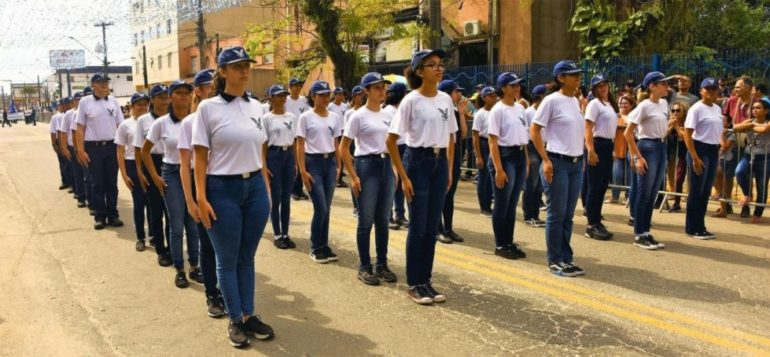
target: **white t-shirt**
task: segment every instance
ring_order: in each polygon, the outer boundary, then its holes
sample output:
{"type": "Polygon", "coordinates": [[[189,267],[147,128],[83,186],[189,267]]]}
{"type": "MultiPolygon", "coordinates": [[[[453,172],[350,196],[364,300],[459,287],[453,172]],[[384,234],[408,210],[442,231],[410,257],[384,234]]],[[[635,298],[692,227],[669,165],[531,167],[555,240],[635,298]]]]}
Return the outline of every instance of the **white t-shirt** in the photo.
{"type": "Polygon", "coordinates": [[[531,126],[533,120],[534,120],[537,109],[532,105],[528,106],[525,111],[527,123],[528,126],[531,126]]]}
{"type": "Polygon", "coordinates": [[[262,105],[258,101],[241,97],[236,97],[228,102],[220,95],[202,101],[198,108],[198,118],[193,122],[192,139],[193,145],[207,147],[209,151],[207,174],[214,175],[236,175],[261,170],[263,166],[262,157],[262,145],[267,141],[267,137],[262,120],[264,114],[262,105]]]}
{"type": "Polygon", "coordinates": [[[344,136],[355,140],[355,157],[367,155],[386,153],[388,152],[385,142],[392,119],[392,115],[382,109],[375,113],[366,107],[362,107],[355,111],[351,116],[344,131],[344,136]]]}
{"type": "Polygon", "coordinates": [[[308,103],[307,98],[303,96],[299,96],[296,100],[289,96],[288,96],[285,104],[285,108],[286,112],[292,113],[298,118],[306,111],[310,110],[308,103]]]}
{"type": "Polygon", "coordinates": [[[53,114],[51,118],[49,128],[49,132],[52,134],[56,134],[58,131],[58,127],[60,126],[62,115],[63,117],[64,113],[58,112],[54,114],[53,114]]]}
{"type": "Polygon", "coordinates": [[[271,112],[264,115],[263,119],[268,137],[268,146],[280,146],[285,147],[293,145],[296,137],[298,121],[297,117],[292,114],[287,112],[280,115],[271,112]]]}
{"type": "Polygon", "coordinates": [[[71,133],[69,134],[74,137],[74,133],[75,133],[77,129],[77,125],[76,120],[78,113],[77,109],[75,109],[73,113],[74,114],[71,120],[70,121],[70,126],[69,128],[71,133]]]}
{"type": "Polygon", "coordinates": [[[521,104],[515,103],[512,107],[499,100],[489,112],[488,127],[488,134],[498,137],[498,144],[505,147],[527,145],[529,141],[528,127],[526,120],[525,108],[521,104]]]}
{"type": "Polygon", "coordinates": [[[581,112],[579,103],[576,97],[567,96],[559,92],[556,92],[545,97],[536,112],[533,123],[542,126],[545,140],[548,142],[547,151],[554,153],[575,157],[583,155],[584,145],[585,121],[581,112]]]}
{"type": "Polygon", "coordinates": [[[478,132],[481,138],[488,138],[489,131],[489,111],[483,107],[478,109],[474,115],[472,125],[472,130],[478,132]]]}
{"type": "Polygon", "coordinates": [[[327,107],[327,111],[328,110],[337,114],[340,118],[344,118],[345,113],[349,108],[348,104],[344,102],[338,105],[332,101],[327,107]]]}
{"type": "Polygon", "coordinates": [[[326,154],[335,152],[335,138],[341,136],[341,130],[339,117],[336,113],[329,111],[327,117],[321,117],[313,111],[308,111],[299,117],[297,129],[297,136],[305,138],[305,153],[312,154],[326,154]]]}
{"type": "MultiPolygon", "coordinates": [[[[390,114],[392,116],[390,117],[395,117],[398,108],[393,105],[387,105],[382,110],[390,114]]],[[[406,143],[406,137],[404,136],[399,136],[398,140],[397,141],[397,145],[405,145],[406,143]]]]}
{"type": "Polygon", "coordinates": [[[342,124],[343,132],[347,126],[347,122],[348,123],[351,116],[357,109],[353,108],[349,108],[349,109],[345,111],[343,118],[343,126],[342,124]]]}
{"type": "Polygon", "coordinates": [[[178,165],[180,162],[177,145],[182,119],[175,120],[171,118],[171,114],[167,114],[155,120],[152,125],[146,139],[156,145],[161,143],[164,149],[163,156],[163,163],[178,165]]]}
{"type": "MultiPolygon", "coordinates": [[[[153,112],[149,112],[137,118],[137,128],[136,134],[134,140],[134,146],[141,149],[148,134],[153,124],[156,120],[163,116],[156,116],[153,112]]],[[[157,144],[151,149],[151,154],[158,154],[162,155],[164,152],[163,143],[157,144]]]]}
{"type": "Polygon", "coordinates": [[[69,129],[71,126],[76,114],[74,110],[70,109],[65,114],[61,116],[62,117],[56,131],[66,133],[67,143],[68,146],[73,146],[73,142],[72,133],[69,129]]]}
{"type": "Polygon", "coordinates": [[[592,131],[594,138],[602,138],[614,140],[617,128],[618,114],[614,109],[611,104],[602,102],[599,98],[595,98],[588,103],[585,115],[585,119],[594,123],[593,131],[592,131]]]}
{"type": "Polygon", "coordinates": [[[130,118],[123,121],[118,127],[114,141],[116,144],[124,147],[124,160],[135,160],[135,147],[133,144],[137,126],[137,120],[134,118],[130,118]]]}
{"type": "Polygon", "coordinates": [[[666,136],[669,115],[668,112],[668,104],[666,100],[661,98],[656,104],[649,99],[642,101],[634,110],[629,113],[628,118],[630,122],[638,125],[639,139],[661,139],[666,136]]]}
{"type": "MultiPolygon", "coordinates": [[[[193,112],[186,117],[182,122],[179,131],[177,142],[177,151],[186,150],[191,151],[191,161],[190,165],[191,169],[194,167],[194,163],[195,159],[194,149],[192,143],[192,129],[194,121],[197,120],[197,112],[193,112]]],[[[180,164],[181,162],[181,154],[180,156],[180,164]]]]}
{"type": "Polygon", "coordinates": [[[717,104],[707,105],[701,101],[697,101],[689,110],[686,117],[684,125],[686,129],[694,129],[693,135],[693,139],[706,144],[719,144],[723,133],[723,124],[721,108],[717,104]]]}
{"type": "Polygon", "coordinates": [[[79,103],[76,119],[77,124],[85,126],[85,133],[84,137],[85,141],[113,141],[116,133],[117,127],[124,119],[119,103],[112,95],[98,100],[92,95],[81,99],[79,103]]]}
{"type": "Polygon", "coordinates": [[[440,90],[435,97],[427,97],[414,90],[405,96],[392,120],[389,132],[406,138],[406,143],[409,147],[418,148],[446,148],[449,144],[450,136],[458,131],[457,121],[454,115],[454,107],[451,97],[440,90]]]}

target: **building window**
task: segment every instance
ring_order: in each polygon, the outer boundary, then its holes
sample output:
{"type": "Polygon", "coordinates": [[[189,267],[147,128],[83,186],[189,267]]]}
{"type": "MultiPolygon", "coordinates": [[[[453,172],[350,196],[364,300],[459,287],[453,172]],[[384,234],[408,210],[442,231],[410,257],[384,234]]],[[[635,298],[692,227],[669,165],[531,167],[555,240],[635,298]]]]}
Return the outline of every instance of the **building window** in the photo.
{"type": "Polygon", "coordinates": [[[169,52],[167,54],[167,65],[170,69],[172,66],[172,54],[173,53],[169,52]]]}
{"type": "Polygon", "coordinates": [[[193,73],[197,73],[200,69],[199,68],[199,57],[197,56],[191,56],[191,65],[192,71],[193,73]]]}
{"type": "Polygon", "coordinates": [[[158,58],[158,69],[162,69],[162,55],[159,55],[158,58]]]}
{"type": "Polygon", "coordinates": [[[162,25],[158,24],[156,26],[156,38],[159,38],[161,34],[161,26],[162,25]]]}
{"type": "Polygon", "coordinates": [[[167,33],[170,34],[172,33],[172,21],[171,19],[167,19],[167,33]]]}
{"type": "Polygon", "coordinates": [[[146,38],[145,37],[145,32],[143,29],[141,32],[141,38],[143,43],[146,38]]]}
{"type": "Polygon", "coordinates": [[[129,82],[133,81],[133,77],[132,75],[128,75],[127,77],[126,75],[126,81],[130,81],[129,82]]]}

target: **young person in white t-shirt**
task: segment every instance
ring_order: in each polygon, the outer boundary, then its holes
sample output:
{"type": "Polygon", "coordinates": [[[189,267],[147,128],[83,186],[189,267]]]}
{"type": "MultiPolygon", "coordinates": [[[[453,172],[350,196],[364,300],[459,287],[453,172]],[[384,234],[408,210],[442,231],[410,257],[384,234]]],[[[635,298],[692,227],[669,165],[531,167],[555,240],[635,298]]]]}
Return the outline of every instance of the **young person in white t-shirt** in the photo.
{"type": "Polygon", "coordinates": [[[224,302],[218,287],[218,280],[216,270],[216,255],[209,235],[198,215],[198,207],[195,197],[196,190],[193,177],[194,155],[192,141],[192,128],[198,117],[197,112],[198,106],[202,101],[211,97],[214,93],[213,84],[214,70],[208,69],[198,72],[194,77],[193,84],[194,88],[191,109],[191,113],[182,121],[177,142],[177,148],[179,152],[180,166],[180,177],[188,212],[196,223],[200,244],[200,268],[204,283],[208,317],[219,318],[225,315],[224,302]]]}
{"type": "Polygon", "coordinates": [[[587,189],[585,203],[585,212],[588,222],[585,233],[585,237],[601,240],[610,240],[614,235],[607,230],[602,221],[602,208],[606,192],[612,177],[614,140],[617,127],[618,110],[617,103],[610,90],[608,79],[602,74],[597,74],[591,80],[591,91],[594,97],[587,105],[585,115],[585,140],[587,163],[586,169],[587,189]]]}
{"type": "Polygon", "coordinates": [[[409,297],[418,304],[429,304],[446,301],[446,296],[433,288],[431,281],[437,233],[446,194],[451,187],[455,140],[458,129],[457,122],[453,116],[454,107],[451,97],[437,88],[443,76],[445,67],[443,60],[446,56],[445,50],[423,50],[414,54],[406,72],[409,83],[414,90],[403,99],[392,122],[386,143],[393,164],[399,175],[406,199],[410,202],[410,221],[406,244],[406,271],[409,297]],[[402,160],[399,154],[397,142],[400,137],[405,137],[407,147],[402,160]]]}
{"type": "Polygon", "coordinates": [[[490,175],[494,181],[494,193],[495,201],[492,213],[492,222],[495,244],[495,255],[508,259],[526,258],[526,255],[514,241],[514,232],[516,221],[516,212],[518,199],[528,174],[529,162],[527,147],[529,140],[528,126],[524,107],[518,103],[515,95],[516,87],[520,88],[522,79],[512,72],[503,72],[496,79],[497,90],[502,94],[501,99],[490,111],[488,127],[490,160],[492,164],[489,168],[490,175]]]}
{"type": "Polygon", "coordinates": [[[685,231],[688,236],[698,239],[714,239],[715,235],[706,229],[705,220],[709,198],[718,167],[720,143],[722,137],[723,127],[722,109],[716,104],[719,94],[719,85],[717,80],[713,78],[705,78],[702,82],[700,88],[701,100],[694,104],[689,110],[684,124],[685,130],[684,140],[688,151],[687,159],[688,169],[688,185],[689,189],[687,203],[685,231]]]}
{"type": "MultiPolygon", "coordinates": [[[[345,111],[343,119],[343,124],[342,126],[343,134],[349,120],[353,113],[360,108],[364,106],[364,102],[365,98],[364,94],[363,89],[360,85],[357,85],[352,88],[351,93],[351,98],[350,103],[351,107],[345,111]]],[[[351,187],[351,197],[353,205],[353,215],[358,217],[358,200],[351,187]]],[[[355,151],[355,142],[351,142],[349,150],[351,154],[355,151]]],[[[342,137],[340,141],[341,144],[342,137]]]]}
{"type": "Polygon", "coordinates": [[[367,104],[352,114],[346,126],[340,145],[342,160],[351,176],[351,190],[358,199],[359,210],[356,237],[360,263],[358,273],[358,279],[368,285],[379,285],[380,280],[394,284],[397,280],[396,275],[388,268],[387,259],[389,231],[388,226],[393,196],[394,184],[392,168],[385,141],[393,115],[381,109],[380,105],[386,99],[386,85],[391,84],[378,73],[372,72],[362,76],[360,87],[366,92],[367,104]],[[376,265],[372,267],[370,253],[370,235],[373,224],[375,228],[376,265]],[[350,147],[354,139],[356,143],[355,152],[355,164],[350,153],[350,147]]]}
{"type": "Polygon", "coordinates": [[[545,97],[537,110],[530,129],[530,137],[534,146],[542,160],[540,174],[547,200],[546,241],[548,265],[550,272],[558,276],[572,277],[584,274],[584,270],[573,263],[573,252],[570,241],[572,233],[574,212],[582,185],[585,120],[580,109],[580,103],[576,96],[579,87],[582,70],[572,61],[565,60],[555,64],[553,71],[555,92],[545,97]],[[547,150],[544,144],[546,140],[548,144],[547,150]]]}
{"type": "MultiPolygon", "coordinates": [[[[405,199],[403,189],[398,174],[394,172],[395,188],[392,213],[389,228],[396,230],[402,228],[408,228],[410,222],[406,217],[407,208],[405,205],[405,199]]],[[[406,84],[397,82],[389,85],[386,91],[387,96],[383,105],[383,110],[389,113],[394,117],[401,102],[406,95],[408,91],[406,84]]],[[[403,158],[406,148],[406,141],[405,137],[399,137],[397,141],[397,145],[400,157],[403,158]]]]}
{"type": "MultiPolygon", "coordinates": [[[[297,119],[306,111],[310,109],[308,102],[306,97],[301,95],[301,91],[305,81],[298,78],[291,78],[288,83],[290,95],[287,98],[285,106],[286,108],[286,112],[293,114],[297,119]]],[[[292,189],[292,198],[295,200],[306,200],[310,197],[304,192],[303,187],[302,178],[297,174],[292,189]]]]}
{"type": "Polygon", "coordinates": [[[479,100],[484,104],[475,112],[472,124],[472,137],[475,155],[475,164],[478,171],[477,194],[481,215],[492,218],[492,211],[493,184],[489,171],[489,136],[488,132],[489,126],[489,113],[492,108],[497,102],[498,98],[495,89],[488,85],[481,90],[479,100]]]}
{"type": "Polygon", "coordinates": [[[280,249],[291,249],[297,246],[289,236],[291,193],[293,184],[297,175],[296,150],[296,134],[298,122],[298,118],[285,110],[285,105],[289,92],[280,84],[269,87],[269,94],[272,104],[272,111],[263,116],[268,138],[267,168],[270,174],[272,199],[271,220],[274,236],[274,245],[280,249]]]}
{"type": "Polygon", "coordinates": [[[117,146],[117,155],[118,165],[122,179],[125,185],[131,193],[132,199],[133,220],[137,241],[135,245],[136,251],[144,251],[146,247],[145,242],[145,214],[147,203],[147,197],[145,192],[138,186],[136,186],[139,181],[135,161],[136,152],[133,139],[136,134],[137,122],[137,118],[145,114],[149,109],[149,97],[142,93],[134,93],[130,100],[131,112],[131,116],[122,122],[118,127],[114,141],[117,146]]]}
{"type": "Polygon", "coordinates": [[[180,168],[180,159],[177,144],[182,121],[190,115],[192,86],[181,79],[171,83],[168,88],[170,103],[169,113],[154,121],[141,150],[142,155],[147,163],[151,161],[150,153],[154,145],[160,145],[164,148],[162,171],[159,175],[153,164],[148,166],[150,177],[153,183],[163,195],[170,222],[169,246],[173,264],[176,270],[175,285],[179,288],[185,288],[189,286],[184,267],[184,252],[183,235],[187,236],[187,245],[188,261],[190,265],[190,279],[202,284],[202,274],[198,267],[199,257],[199,238],[197,226],[188,210],[181,181],[180,168]]]}
{"type": "MultiPolygon", "coordinates": [[[[543,204],[543,187],[540,176],[541,159],[530,137],[527,149],[529,160],[529,173],[522,195],[522,203],[523,219],[526,224],[532,227],[540,228],[545,227],[545,222],[539,218],[540,211],[543,204]]],[[[526,110],[527,127],[530,127],[535,116],[537,109],[542,102],[547,92],[545,85],[541,84],[535,86],[532,90],[532,103],[526,110]]]]}
{"type": "Polygon", "coordinates": [[[462,155],[462,145],[467,132],[467,124],[465,118],[465,110],[467,103],[467,98],[463,98],[462,89],[458,84],[452,80],[442,80],[438,86],[438,90],[448,94],[452,100],[454,108],[453,109],[454,118],[458,128],[457,139],[455,142],[453,163],[451,177],[452,181],[444,202],[441,219],[439,223],[437,240],[442,243],[447,244],[451,244],[455,242],[464,242],[463,238],[453,230],[454,206],[455,196],[460,179],[462,155]],[[459,107],[464,110],[458,110],[459,107]]]}
{"type": "Polygon", "coordinates": [[[78,163],[74,145],[74,134],[71,129],[75,121],[77,114],[77,110],[80,100],[83,96],[83,92],[78,92],[73,95],[71,109],[66,112],[59,125],[58,130],[59,142],[61,151],[69,161],[69,172],[71,176],[72,188],[71,192],[73,192],[74,198],[78,201],[77,206],[81,208],[86,206],[86,200],[83,167],[78,163]]]}
{"type": "Polygon", "coordinates": [[[323,81],[314,81],[310,88],[310,94],[313,104],[313,110],[306,112],[300,116],[297,130],[297,155],[299,171],[304,184],[310,195],[314,210],[311,225],[311,249],[310,256],[313,261],[322,264],[337,261],[338,257],[329,246],[329,234],[330,212],[336,183],[339,177],[340,167],[340,159],[338,153],[338,137],[341,136],[340,119],[336,113],[327,110],[331,91],[327,82],[323,81]]]}
{"type": "Polygon", "coordinates": [[[274,335],[273,329],[255,315],[254,306],[255,276],[255,256],[258,244],[268,220],[270,206],[269,176],[262,164],[266,161],[267,137],[263,123],[263,105],[246,94],[246,88],[250,81],[251,73],[250,62],[254,62],[242,47],[225,48],[218,56],[218,67],[214,82],[216,96],[205,100],[198,106],[198,116],[193,124],[192,137],[195,158],[194,173],[199,217],[208,231],[216,254],[217,276],[229,319],[228,334],[231,345],[239,349],[249,344],[249,334],[261,340],[271,339],[274,335]]]}
{"type": "MultiPolygon", "coordinates": [[[[344,129],[344,114],[349,108],[348,103],[345,102],[346,96],[346,92],[344,88],[340,87],[336,87],[333,92],[333,97],[331,103],[329,103],[327,108],[329,112],[337,114],[338,125],[341,131],[337,141],[338,145],[342,135],[344,129]]],[[[341,172],[338,176],[336,187],[340,188],[344,188],[349,186],[343,181],[342,177],[345,176],[344,167],[340,167],[341,172]]]]}
{"type": "Polygon", "coordinates": [[[668,84],[669,78],[659,72],[650,72],[644,77],[643,86],[649,93],[649,98],[642,101],[629,115],[629,122],[624,134],[629,147],[635,171],[637,192],[632,194],[634,200],[633,204],[635,246],[649,250],[657,250],[666,246],[656,241],[650,232],[651,220],[657,195],[666,174],[666,163],[667,149],[665,141],[666,134],[678,125],[676,118],[669,118],[668,103],[664,98],[668,93],[668,84]],[[638,128],[639,139],[638,145],[634,139],[634,134],[638,128]]]}
{"type": "Polygon", "coordinates": [[[64,190],[71,187],[69,171],[66,168],[66,158],[65,153],[60,150],[60,147],[58,135],[58,128],[69,106],[70,98],[63,98],[58,102],[56,104],[56,108],[57,112],[53,114],[50,121],[49,130],[52,147],[57,156],[59,172],[60,173],[61,183],[58,190],[64,190]]]}

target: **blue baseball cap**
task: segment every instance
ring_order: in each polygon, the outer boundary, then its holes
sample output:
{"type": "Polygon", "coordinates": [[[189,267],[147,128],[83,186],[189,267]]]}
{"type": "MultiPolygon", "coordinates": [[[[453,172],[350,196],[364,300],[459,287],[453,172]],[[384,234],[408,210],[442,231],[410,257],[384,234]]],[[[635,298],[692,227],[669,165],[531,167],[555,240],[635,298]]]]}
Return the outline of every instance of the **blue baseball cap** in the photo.
{"type": "Polygon", "coordinates": [[[70,97],[65,97],[61,99],[61,104],[64,105],[70,104],[71,100],[70,97]]]}
{"type": "Polygon", "coordinates": [[[193,82],[195,87],[198,87],[203,85],[210,84],[213,82],[214,73],[214,69],[204,69],[206,70],[199,71],[194,77],[194,78],[193,82]]]}
{"type": "Polygon", "coordinates": [[[340,87],[336,87],[333,92],[334,92],[335,96],[337,94],[344,94],[345,92],[344,88],[340,87]]]}
{"type": "Polygon", "coordinates": [[[499,89],[507,85],[512,85],[519,84],[523,79],[518,77],[515,73],[511,72],[504,72],[499,74],[496,80],[496,85],[499,89]]]}
{"type": "Polygon", "coordinates": [[[217,62],[218,66],[222,67],[228,64],[231,64],[239,62],[246,61],[254,63],[255,61],[251,59],[246,51],[243,47],[239,46],[234,46],[226,48],[219,54],[217,62]]]}
{"type": "Polygon", "coordinates": [[[671,77],[667,77],[662,73],[657,71],[653,71],[646,74],[644,78],[642,83],[642,87],[647,88],[652,84],[667,81],[673,78],[671,77]]]}
{"type": "Polygon", "coordinates": [[[93,93],[93,91],[92,87],[88,86],[86,86],[83,90],[83,95],[85,96],[94,94],[93,93]]]}
{"type": "Polygon", "coordinates": [[[300,85],[304,84],[305,82],[304,80],[294,77],[289,80],[289,86],[300,85]]]}
{"type": "Polygon", "coordinates": [[[487,86],[481,89],[483,90],[480,91],[480,95],[482,98],[488,96],[486,95],[495,94],[495,88],[494,88],[490,86],[487,86]]]}
{"type": "Polygon", "coordinates": [[[331,91],[328,82],[319,80],[317,80],[312,83],[310,90],[311,95],[314,94],[329,94],[331,91]]]}
{"type": "Polygon", "coordinates": [[[459,87],[459,86],[455,81],[451,80],[442,80],[439,84],[437,89],[448,94],[450,94],[456,90],[463,90],[464,88],[459,87]]]}
{"type": "Polygon", "coordinates": [[[105,81],[109,81],[110,79],[108,76],[101,72],[98,72],[91,76],[91,83],[96,82],[105,81]]]}
{"type": "Polygon", "coordinates": [[[593,88],[599,84],[608,82],[608,80],[604,74],[600,73],[594,76],[593,76],[590,82],[590,87],[593,88]]]}
{"type": "Polygon", "coordinates": [[[359,86],[361,85],[357,85],[353,87],[351,91],[351,95],[354,96],[363,93],[363,87],[359,86]]]}
{"type": "Polygon", "coordinates": [[[700,88],[719,88],[719,86],[718,81],[714,78],[710,77],[706,77],[701,83],[700,88]]]}
{"type": "Polygon", "coordinates": [[[545,95],[547,90],[545,85],[541,84],[537,85],[532,89],[532,95],[540,96],[541,95],[545,95]]]}
{"type": "Polygon", "coordinates": [[[82,92],[76,92],[73,96],[72,100],[75,101],[73,100],[78,100],[82,98],[84,96],[82,92]]]}
{"type": "Polygon", "coordinates": [[[412,55],[411,66],[412,70],[416,70],[425,58],[430,57],[428,56],[436,55],[443,59],[446,57],[446,52],[441,49],[432,50],[426,49],[416,53],[412,55]]]}
{"type": "Polygon", "coordinates": [[[57,101],[55,100],[51,102],[51,106],[54,107],[59,107],[57,106],[62,105],[57,101]]]}
{"type": "Polygon", "coordinates": [[[374,84],[381,83],[391,84],[391,82],[385,79],[384,78],[380,73],[374,72],[370,72],[365,74],[362,78],[360,83],[360,87],[364,87],[364,88],[374,84]]]}
{"type": "Polygon", "coordinates": [[[160,95],[166,93],[168,93],[168,89],[165,85],[161,84],[157,84],[151,88],[149,94],[150,98],[154,98],[155,96],[160,95]]]}
{"type": "Polygon", "coordinates": [[[405,95],[408,90],[406,84],[399,82],[397,82],[392,84],[387,88],[386,92],[391,92],[400,95],[405,95]]]}
{"type": "Polygon", "coordinates": [[[272,97],[273,96],[285,94],[289,94],[288,90],[282,85],[280,84],[276,84],[271,86],[268,90],[268,95],[272,97]]]}
{"type": "Polygon", "coordinates": [[[185,81],[180,79],[180,80],[173,81],[169,86],[168,89],[168,94],[171,95],[174,91],[178,89],[185,88],[191,91],[193,90],[193,86],[185,81]]]}
{"type": "Polygon", "coordinates": [[[132,105],[139,101],[144,100],[145,100],[149,101],[150,97],[145,94],[140,92],[137,92],[132,95],[130,99],[130,104],[132,104],[132,105]]]}
{"type": "Polygon", "coordinates": [[[562,74],[567,74],[580,73],[584,71],[576,65],[575,61],[568,60],[564,60],[559,62],[554,66],[553,71],[553,76],[556,77],[562,74]]]}

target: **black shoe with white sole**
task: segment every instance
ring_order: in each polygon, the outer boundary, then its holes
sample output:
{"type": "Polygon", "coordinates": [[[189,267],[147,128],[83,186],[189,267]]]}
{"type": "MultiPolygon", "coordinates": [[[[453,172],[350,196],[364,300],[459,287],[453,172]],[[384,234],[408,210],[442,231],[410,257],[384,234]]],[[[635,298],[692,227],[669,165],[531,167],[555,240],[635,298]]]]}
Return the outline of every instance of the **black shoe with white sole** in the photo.
{"type": "Polygon", "coordinates": [[[446,296],[443,294],[435,290],[430,283],[425,285],[425,287],[430,294],[431,294],[432,298],[435,303],[442,303],[446,301],[446,296]]]}
{"type": "Polygon", "coordinates": [[[648,235],[643,235],[635,238],[633,245],[643,249],[650,250],[657,250],[658,246],[657,242],[654,242],[650,240],[650,236],[648,235]]]}
{"type": "Polygon", "coordinates": [[[388,283],[394,283],[398,281],[396,274],[389,269],[387,265],[377,265],[374,270],[375,275],[380,279],[388,283]]]}
{"type": "Polygon", "coordinates": [[[453,242],[453,240],[447,235],[440,233],[436,236],[437,241],[438,241],[445,244],[452,244],[453,242]]]}
{"type": "Polygon", "coordinates": [[[338,261],[338,256],[332,251],[330,247],[327,246],[323,248],[325,252],[327,257],[327,261],[329,262],[333,262],[338,261]]]}
{"type": "Polygon", "coordinates": [[[563,262],[559,262],[557,263],[550,263],[548,266],[550,272],[555,275],[563,277],[573,277],[579,275],[572,266],[563,262]]]}
{"type": "Polygon", "coordinates": [[[657,247],[657,249],[661,249],[665,248],[665,244],[656,241],[652,235],[648,235],[647,238],[650,242],[653,245],[657,247]]]}
{"type": "Polygon", "coordinates": [[[238,322],[230,321],[228,328],[228,335],[230,342],[231,346],[238,348],[242,348],[248,346],[250,342],[247,333],[246,335],[245,324],[239,320],[238,322]]]}
{"type": "Polygon", "coordinates": [[[371,266],[369,266],[359,270],[357,276],[360,281],[367,285],[375,286],[380,284],[379,278],[375,275],[373,271],[371,266]]]}
{"type": "Polygon", "coordinates": [[[706,231],[702,231],[704,232],[696,232],[692,234],[688,234],[689,237],[701,240],[710,240],[715,238],[715,235],[712,234],[706,231]]]}
{"type": "Polygon", "coordinates": [[[254,315],[249,317],[244,323],[245,331],[248,335],[252,335],[256,338],[260,340],[266,340],[270,339],[274,337],[274,332],[272,328],[268,325],[263,322],[258,316],[254,315]]]}
{"type": "Polygon", "coordinates": [[[311,251],[310,256],[310,257],[313,261],[317,263],[324,264],[329,262],[329,258],[324,249],[318,249],[311,251]]]}
{"type": "Polygon", "coordinates": [[[216,318],[220,318],[226,315],[224,307],[219,298],[215,297],[216,298],[207,297],[207,313],[209,317],[216,318]]]}
{"type": "Polygon", "coordinates": [[[428,305],[433,304],[434,300],[433,301],[433,296],[427,289],[424,285],[419,285],[412,287],[408,288],[407,293],[408,297],[413,301],[421,305],[428,305]]]}
{"type": "Polygon", "coordinates": [[[585,271],[581,268],[573,263],[567,263],[572,269],[576,275],[576,276],[580,276],[585,275],[585,271]]]}

